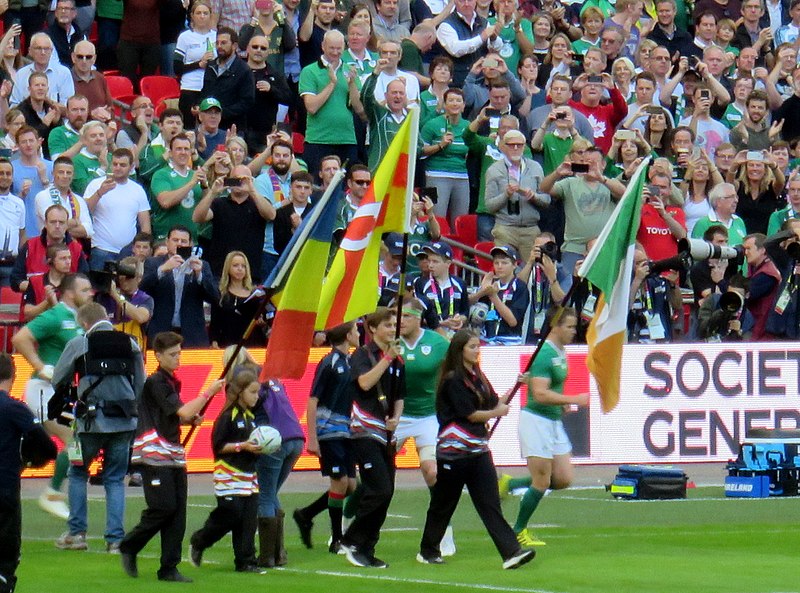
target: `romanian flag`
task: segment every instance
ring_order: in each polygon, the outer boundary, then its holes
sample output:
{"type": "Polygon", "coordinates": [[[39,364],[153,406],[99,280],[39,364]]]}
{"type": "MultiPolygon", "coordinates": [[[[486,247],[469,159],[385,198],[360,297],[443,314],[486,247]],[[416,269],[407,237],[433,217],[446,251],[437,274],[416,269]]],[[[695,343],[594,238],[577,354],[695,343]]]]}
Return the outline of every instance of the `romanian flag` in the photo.
{"type": "Polygon", "coordinates": [[[324,194],[294,234],[264,286],[277,291],[273,297],[277,309],[266,351],[266,357],[261,376],[262,382],[268,378],[301,378],[305,370],[314,332],[314,325],[318,309],[321,289],[330,250],[331,240],[341,196],[341,181],[345,171],[340,171],[333,179],[324,194]]]}
{"type": "Polygon", "coordinates": [[[634,249],[641,216],[641,194],[646,181],[646,170],[650,159],[646,159],[635,172],[625,192],[594,246],[587,256],[578,274],[602,290],[594,317],[587,331],[588,354],[587,365],[597,383],[603,411],[607,413],[615,408],[619,400],[623,344],[626,340],[630,290],[633,274],[634,249]]]}
{"type": "Polygon", "coordinates": [[[379,297],[379,259],[382,234],[389,232],[406,233],[410,231],[410,217],[416,159],[419,109],[413,108],[401,126],[374,174],[372,182],[353,218],[347,228],[322,289],[316,325],[317,330],[329,329],[374,311],[379,297]]]}

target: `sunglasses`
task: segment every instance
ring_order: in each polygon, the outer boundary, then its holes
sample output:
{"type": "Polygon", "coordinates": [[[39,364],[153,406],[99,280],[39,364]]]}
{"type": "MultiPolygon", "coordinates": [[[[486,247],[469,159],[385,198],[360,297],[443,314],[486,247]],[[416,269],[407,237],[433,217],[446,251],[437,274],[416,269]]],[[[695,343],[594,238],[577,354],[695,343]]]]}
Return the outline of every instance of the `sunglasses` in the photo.
{"type": "Polygon", "coordinates": [[[75,56],[77,59],[84,60],[91,60],[95,58],[95,56],[93,55],[83,55],[75,54],[75,56]]]}
{"type": "Polygon", "coordinates": [[[252,45],[251,44],[250,49],[257,50],[263,50],[265,51],[269,49],[268,46],[256,45],[252,45]]]}
{"type": "Polygon", "coordinates": [[[353,182],[354,183],[357,185],[362,186],[367,186],[372,182],[369,180],[358,180],[354,179],[353,182]]]}

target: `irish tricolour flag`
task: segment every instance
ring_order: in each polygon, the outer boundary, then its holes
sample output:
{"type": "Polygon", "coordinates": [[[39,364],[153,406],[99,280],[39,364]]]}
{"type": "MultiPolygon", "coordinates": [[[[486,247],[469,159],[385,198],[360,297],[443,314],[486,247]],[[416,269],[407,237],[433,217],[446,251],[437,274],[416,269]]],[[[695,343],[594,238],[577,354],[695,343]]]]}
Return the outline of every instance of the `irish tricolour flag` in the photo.
{"type": "Polygon", "coordinates": [[[603,411],[607,413],[613,409],[619,401],[622,348],[626,340],[630,290],[633,274],[634,249],[641,216],[641,194],[646,181],[648,158],[636,170],[627,189],[579,271],[579,275],[598,287],[602,293],[593,319],[587,331],[588,354],[587,365],[597,383],[603,411]]]}

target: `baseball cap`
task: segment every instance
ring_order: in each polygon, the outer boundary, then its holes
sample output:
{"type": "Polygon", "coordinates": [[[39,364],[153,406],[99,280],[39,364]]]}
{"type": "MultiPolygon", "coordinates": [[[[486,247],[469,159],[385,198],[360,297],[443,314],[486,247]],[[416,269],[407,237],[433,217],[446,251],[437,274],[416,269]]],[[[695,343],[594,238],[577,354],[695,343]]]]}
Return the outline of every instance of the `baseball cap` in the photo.
{"type": "Polygon", "coordinates": [[[216,99],[212,97],[209,97],[201,101],[199,108],[200,112],[206,111],[212,108],[216,108],[222,111],[222,107],[220,102],[216,99]]]}
{"type": "Polygon", "coordinates": [[[403,254],[403,235],[399,233],[388,233],[384,238],[384,242],[388,248],[391,255],[396,256],[403,254]]]}
{"type": "Polygon", "coordinates": [[[452,259],[452,251],[448,245],[444,243],[440,242],[433,242],[431,243],[427,243],[422,246],[422,251],[441,256],[446,259],[452,259]]]}
{"type": "Polygon", "coordinates": [[[499,255],[507,257],[516,263],[519,259],[519,255],[517,251],[514,247],[507,245],[502,246],[496,246],[491,250],[490,254],[494,257],[499,255]]]}

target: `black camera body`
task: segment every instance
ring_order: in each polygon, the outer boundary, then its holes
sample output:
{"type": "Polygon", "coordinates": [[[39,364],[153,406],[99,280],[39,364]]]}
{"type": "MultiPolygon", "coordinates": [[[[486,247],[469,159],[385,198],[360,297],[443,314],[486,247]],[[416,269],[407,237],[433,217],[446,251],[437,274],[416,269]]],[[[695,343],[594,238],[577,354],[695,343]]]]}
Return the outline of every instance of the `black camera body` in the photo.
{"type": "Polygon", "coordinates": [[[557,243],[553,241],[549,241],[539,247],[541,255],[535,259],[537,263],[542,263],[542,256],[546,256],[550,258],[553,262],[557,262],[561,260],[561,254],[560,249],[557,243]]]}

